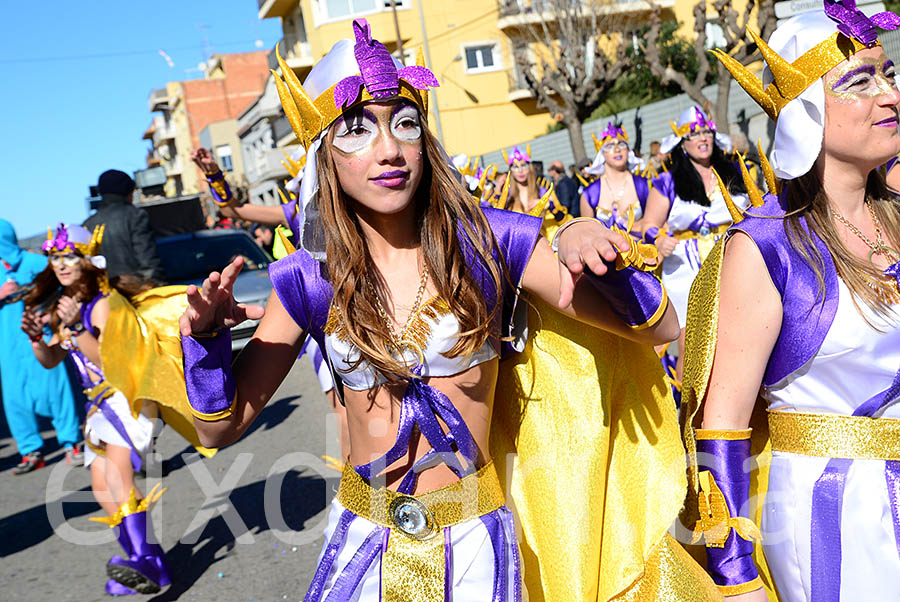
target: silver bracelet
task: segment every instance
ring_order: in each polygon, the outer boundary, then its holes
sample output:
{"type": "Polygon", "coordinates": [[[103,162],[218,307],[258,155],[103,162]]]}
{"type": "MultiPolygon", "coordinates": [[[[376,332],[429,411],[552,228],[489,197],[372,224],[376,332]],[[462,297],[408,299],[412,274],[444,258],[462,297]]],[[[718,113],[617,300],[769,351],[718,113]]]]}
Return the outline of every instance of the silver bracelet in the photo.
{"type": "Polygon", "coordinates": [[[579,217],[567,222],[560,227],[555,233],[550,245],[553,252],[556,253],[558,252],[559,239],[561,235],[567,228],[576,223],[586,221],[596,221],[596,218],[583,217],[579,217]]]}

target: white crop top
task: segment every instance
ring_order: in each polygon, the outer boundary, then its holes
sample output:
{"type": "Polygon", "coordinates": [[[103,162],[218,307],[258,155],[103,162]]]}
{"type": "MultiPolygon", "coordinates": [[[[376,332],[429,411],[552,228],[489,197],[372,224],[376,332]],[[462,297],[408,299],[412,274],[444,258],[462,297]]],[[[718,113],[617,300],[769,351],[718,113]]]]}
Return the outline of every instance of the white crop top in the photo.
{"type": "MultiPolygon", "coordinates": [[[[424,361],[421,376],[426,377],[452,376],[479,364],[493,359],[498,355],[490,341],[486,341],[480,349],[470,355],[448,358],[441,354],[453,348],[459,334],[459,324],[456,318],[436,296],[425,303],[413,320],[411,328],[426,333],[427,342],[423,347],[424,361]]],[[[386,379],[366,362],[361,363],[356,369],[351,371],[351,366],[359,357],[358,349],[342,337],[337,321],[330,314],[325,337],[325,351],[347,388],[358,391],[368,390],[386,382],[386,379]]],[[[403,355],[404,359],[414,365],[420,360],[413,351],[406,349],[403,355]]]]}

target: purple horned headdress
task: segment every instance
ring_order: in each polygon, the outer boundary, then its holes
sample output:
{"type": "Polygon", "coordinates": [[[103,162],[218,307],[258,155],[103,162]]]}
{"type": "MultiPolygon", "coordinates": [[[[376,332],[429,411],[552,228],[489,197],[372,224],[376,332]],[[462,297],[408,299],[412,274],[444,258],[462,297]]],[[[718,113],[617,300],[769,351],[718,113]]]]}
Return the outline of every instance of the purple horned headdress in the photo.
{"type": "MultiPolygon", "coordinates": [[[[517,162],[524,162],[531,163],[530,148],[527,147],[524,153],[517,145],[510,154],[506,157],[508,165],[511,166],[517,162]]],[[[505,151],[503,155],[506,155],[505,151]]]]}
{"type": "Polygon", "coordinates": [[[717,127],[714,121],[706,116],[704,112],[698,107],[694,106],[696,119],[691,124],[691,131],[705,127],[706,127],[711,131],[716,132],[717,127]]]}
{"type": "Polygon", "coordinates": [[[373,99],[388,99],[399,95],[400,78],[418,90],[425,90],[429,87],[438,87],[439,83],[433,73],[424,66],[407,66],[398,70],[393,58],[382,43],[372,38],[369,23],[364,19],[355,19],[353,23],[355,38],[354,54],[360,70],[360,75],[347,77],[340,81],[335,88],[334,97],[336,106],[342,109],[349,107],[358,97],[363,86],[373,99]]]}
{"type": "Polygon", "coordinates": [[[599,145],[602,145],[612,140],[619,139],[627,141],[628,137],[624,129],[615,125],[611,120],[606,127],[601,133],[599,145]]]}
{"type": "Polygon", "coordinates": [[[43,243],[41,248],[44,253],[49,253],[53,251],[62,252],[67,250],[76,251],[75,242],[69,240],[67,227],[63,224],[59,222],[55,237],[51,238],[51,234],[48,230],[48,239],[43,243]]]}
{"type": "Polygon", "coordinates": [[[824,0],[824,10],[827,16],[837,23],[837,29],[846,36],[853,38],[868,47],[872,47],[877,41],[877,34],[876,27],[887,30],[896,30],[900,25],[900,16],[890,11],[884,11],[868,17],[856,7],[856,0],[824,0]]]}

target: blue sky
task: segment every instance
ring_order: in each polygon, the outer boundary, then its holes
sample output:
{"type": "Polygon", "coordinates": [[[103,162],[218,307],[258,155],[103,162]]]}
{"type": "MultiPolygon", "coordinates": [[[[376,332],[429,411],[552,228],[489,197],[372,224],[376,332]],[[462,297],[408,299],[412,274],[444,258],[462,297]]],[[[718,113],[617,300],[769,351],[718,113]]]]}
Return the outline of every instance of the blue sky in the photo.
{"type": "Polygon", "coordinates": [[[3,133],[0,145],[0,217],[11,221],[21,239],[38,233],[60,221],[80,224],[86,217],[88,188],[103,170],[114,168],[130,173],[145,166],[145,157],[149,142],[140,139],[152,117],[146,101],[151,90],[163,86],[165,82],[200,77],[197,67],[208,51],[220,53],[254,51],[258,40],[267,51],[282,37],[279,19],[258,20],[257,0],[156,0],[152,2],[34,0],[4,3],[0,42],[0,113],[3,133]],[[173,60],[173,67],[158,53],[161,49],[173,60]]]}

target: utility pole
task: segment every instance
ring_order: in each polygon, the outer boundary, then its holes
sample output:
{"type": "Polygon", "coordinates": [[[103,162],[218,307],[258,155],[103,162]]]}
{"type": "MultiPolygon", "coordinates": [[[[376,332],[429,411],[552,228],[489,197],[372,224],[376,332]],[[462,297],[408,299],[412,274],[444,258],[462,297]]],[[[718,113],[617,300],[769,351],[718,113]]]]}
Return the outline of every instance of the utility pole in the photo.
{"type": "MultiPolygon", "coordinates": [[[[423,0],[417,0],[420,25],[423,41],[423,46],[426,63],[427,68],[433,72],[428,41],[428,37],[426,29],[422,6],[423,0]]],[[[443,146],[444,142],[440,117],[438,98],[436,89],[429,90],[433,103],[430,103],[434,110],[435,122],[437,129],[438,137],[443,146]]]]}
{"type": "Polygon", "coordinates": [[[397,52],[398,53],[400,62],[405,66],[405,61],[403,49],[403,44],[399,26],[399,22],[397,13],[396,0],[390,0],[390,4],[393,15],[393,18],[395,29],[397,52]]]}

